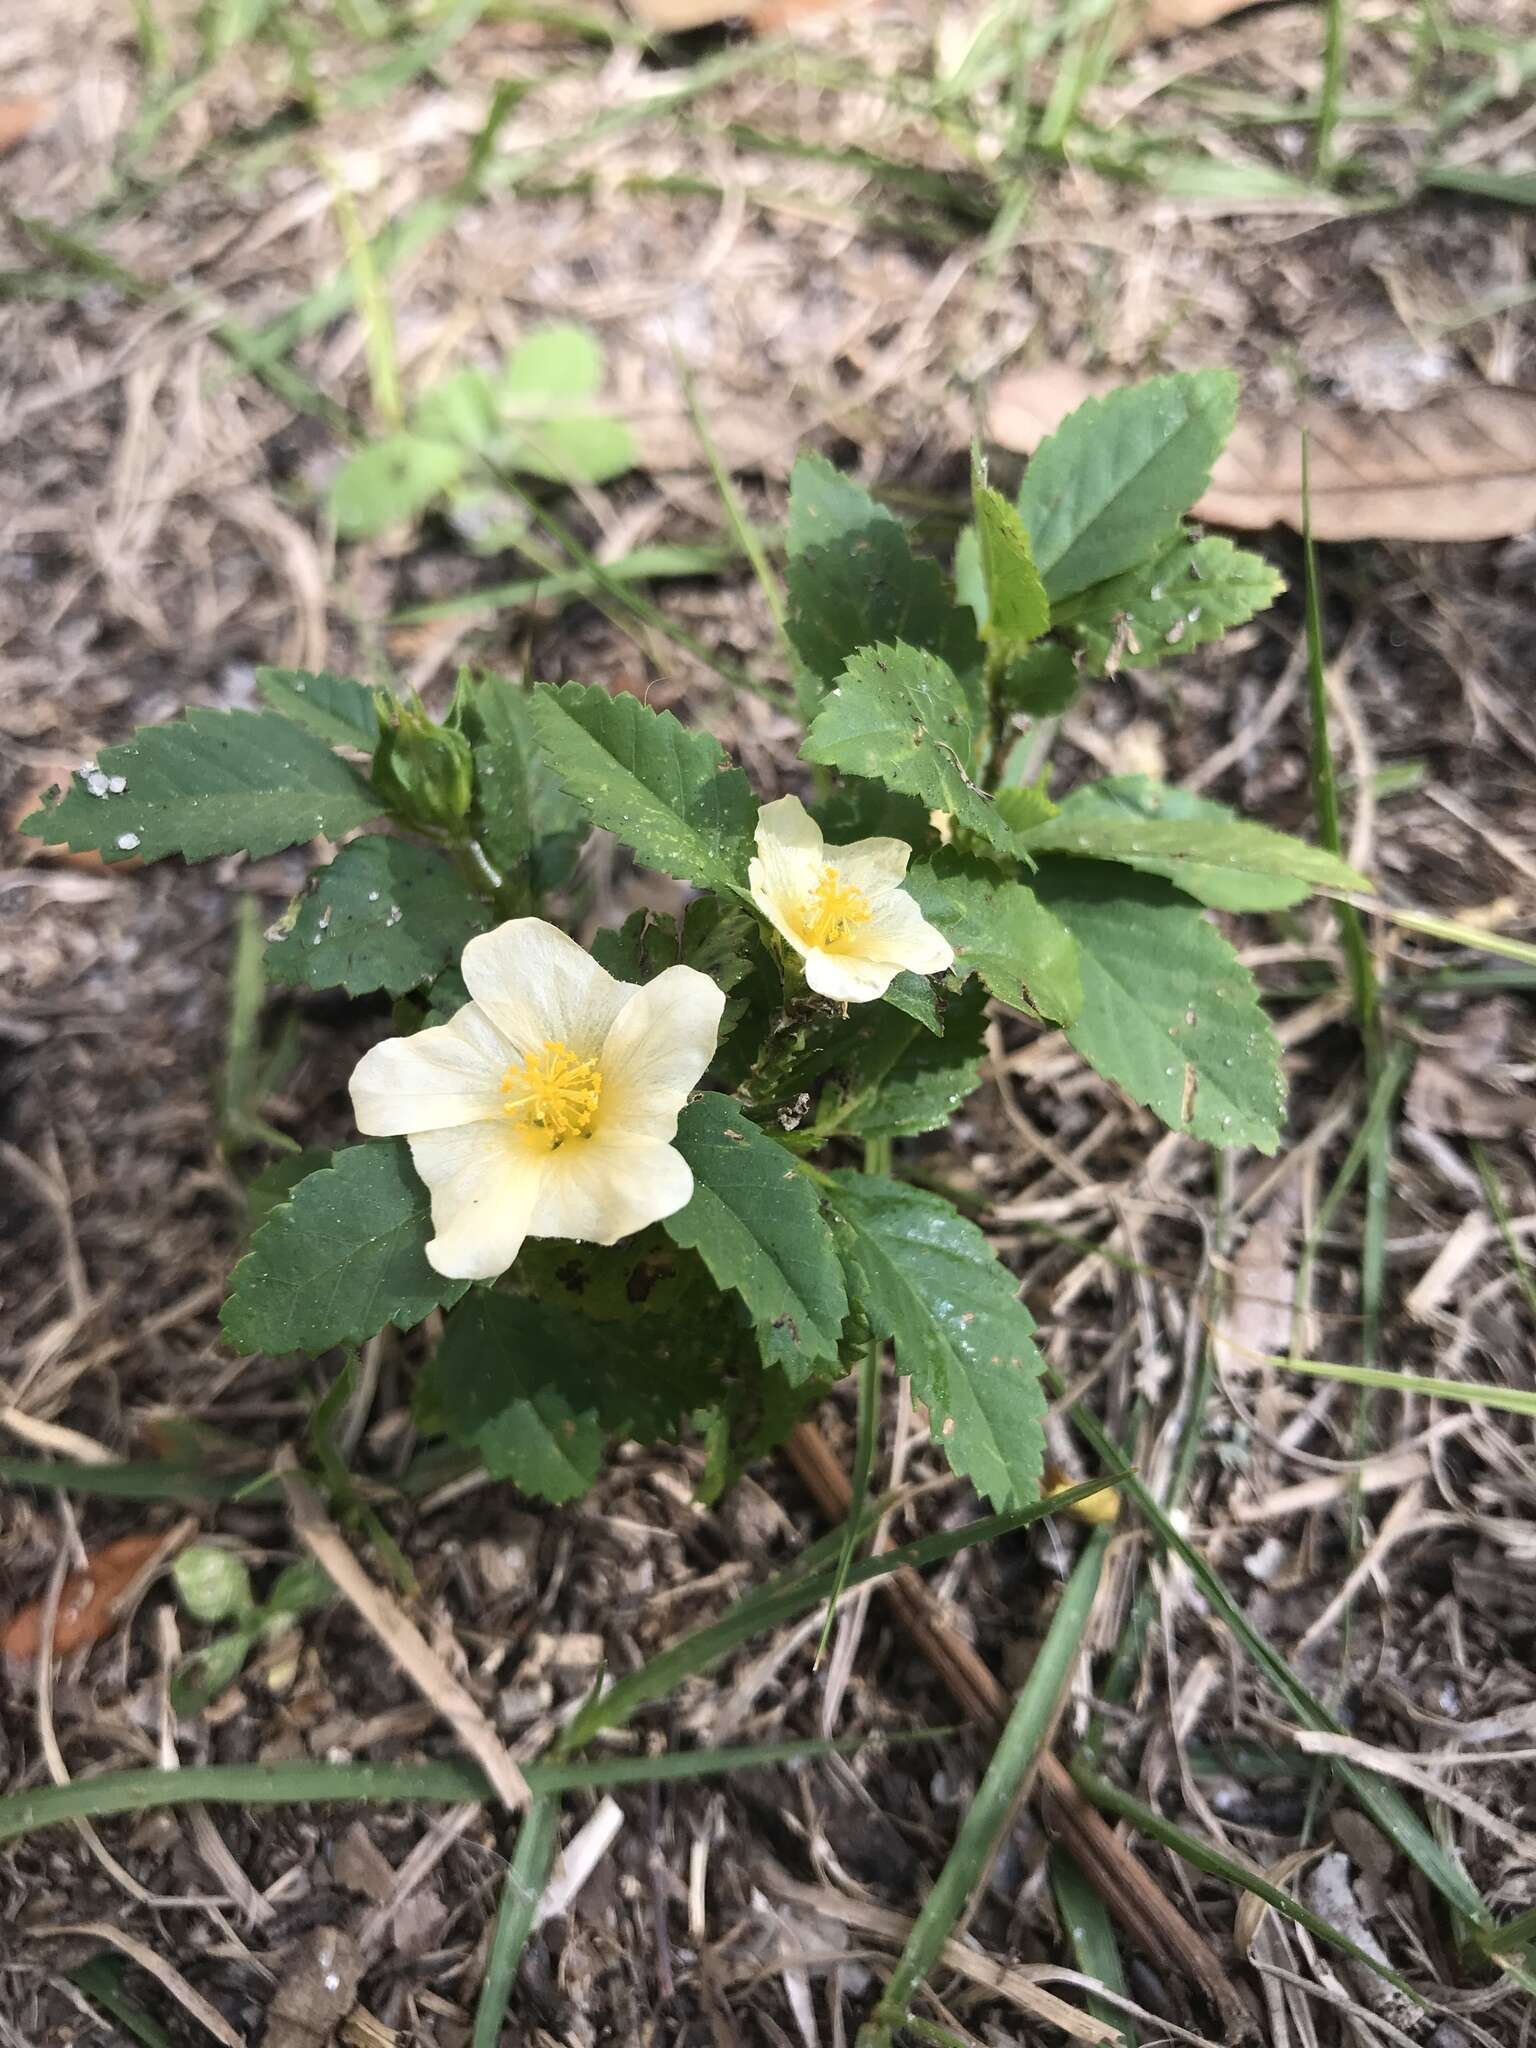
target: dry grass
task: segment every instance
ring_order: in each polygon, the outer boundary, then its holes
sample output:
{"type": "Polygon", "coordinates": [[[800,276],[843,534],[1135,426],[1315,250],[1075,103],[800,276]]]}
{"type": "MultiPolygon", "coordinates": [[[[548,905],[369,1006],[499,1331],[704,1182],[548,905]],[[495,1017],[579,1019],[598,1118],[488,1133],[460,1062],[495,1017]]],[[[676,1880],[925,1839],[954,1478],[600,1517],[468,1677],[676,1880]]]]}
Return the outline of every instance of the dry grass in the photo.
{"type": "MultiPolygon", "coordinates": [[[[975,397],[1003,364],[1061,354],[1117,369],[1234,361],[1273,401],[1302,380],[1357,403],[1396,403],[1453,375],[1533,378],[1531,217],[1442,196],[1388,215],[1187,202],[1083,166],[994,169],[1014,111],[1000,86],[951,109],[902,105],[964,46],[965,11],[875,6],[815,23],[799,46],[647,55],[497,5],[427,73],[284,135],[262,130],[292,106],[288,55],[266,42],[219,57],[125,180],[115,174],[149,97],[128,8],[55,0],[0,23],[0,92],[46,101],[46,121],[1,161],[3,262],[34,284],[0,292],[0,688],[8,808],[100,745],[189,701],[247,702],[258,659],[396,674],[440,693],[463,655],[644,690],[713,724],[768,792],[788,773],[785,721],[667,643],[642,644],[590,609],[385,626],[392,611],[523,570],[472,559],[436,526],[397,546],[335,549],[315,504],[342,446],[329,425],[237,366],[231,347],[346,271],[334,181],[375,233],[454,189],[496,83],[519,86],[486,190],[399,264],[388,281],[405,389],[554,315],[596,328],[647,467],[579,507],[597,553],[718,534],[721,510],[689,425],[673,348],[765,526],[796,444],[813,440],[879,482],[947,503],[960,481],[975,397]],[[943,173],[952,190],[937,203],[856,165],[764,151],[743,128],[943,173]],[[140,288],[90,278],[24,221],[78,229],[140,288]],[[994,248],[983,214],[1000,194],[1019,201],[1019,229],[994,248]],[[662,112],[693,61],[736,73],[662,112]]],[[[1443,1788],[1424,1805],[1501,1915],[1532,1901],[1536,1478],[1529,1424],[1416,1399],[1379,1398],[1358,1437],[1354,1395],[1255,1364],[1287,1331],[1295,1271],[1365,1101],[1330,922],[1314,911],[1246,933],[1249,958],[1277,1002],[1295,1094],[1288,1152],[1223,1169],[1116,1098],[1059,1039],[1001,1023],[991,1087],[920,1164],[981,1201],[1063,1374],[1136,1449],[1154,1491],[1181,1475],[1185,1524],[1260,1625],[1362,1741],[1443,1788]]],[[[314,1376],[220,1351],[214,1311],[244,1213],[214,1117],[231,900],[249,892],[273,911],[300,877],[294,861],[107,874],[17,845],[2,884],[8,1239],[0,1255],[4,1426],[35,1452],[68,1428],[115,1455],[151,1455],[170,1418],[272,1449],[301,1432],[314,1376]]],[[[943,1855],[984,1754],[969,1741],[624,1800],[624,1826],[529,1952],[508,2037],[537,2043],[842,2041],[870,1983],[867,1938],[913,1907],[943,1855]]],[[[247,2040],[327,1926],[360,1943],[365,1973],[345,2041],[464,2040],[506,1839],[491,1814],[370,1810],[364,1823],[300,1811],[104,1823],[102,1837],[143,1898],[66,1833],[26,1840],[1,1859],[5,2043],[91,2037],[45,1924],[111,1921],[165,1960],[247,2040]]],[[[1387,2022],[1444,2048],[1526,2038],[1527,2001],[1456,1954],[1444,1919],[1364,1816],[1320,1789],[1261,1682],[1212,1623],[1190,1580],[1125,1533],[1088,1648],[1109,1649],[1141,1588],[1155,1627],[1129,1693],[1110,1711],[1111,1755],[1141,1796],[1367,1935],[1449,2012],[1425,2028],[1276,1917],[1241,1921],[1232,1889],[1143,1844],[1153,1876],[1246,1985],[1275,2044],[1385,2039],[1387,2022]]],[[[695,1455],[624,1452],[580,1509],[532,1515],[488,1485],[389,1511],[432,1651],[514,1756],[547,1741],[605,1659],[619,1670],[708,1612],[815,1524],[811,1501],[776,1462],[706,1515],[690,1502],[695,1455]]],[[[1337,737],[1358,859],[1422,905],[1510,920],[1531,910],[1530,540],[1453,550],[1348,550],[1328,558],[1337,737]],[[1423,777],[1394,796],[1371,776],[1412,761],[1423,777]]],[[[1531,1312],[1469,1149],[1481,1140],[1529,1255],[1536,1184],[1525,1106],[1536,1048],[1527,991],[1472,985],[1400,1010],[1397,1027],[1430,1056],[1395,1128],[1380,1356],[1394,1366],[1533,1386],[1531,1312]]],[[[285,1684],[255,1674],[170,1744],[163,1695],[176,1626],[151,1599],[111,1642],[62,1666],[48,1717],[71,1775],[134,1762],[414,1755],[444,1741],[414,1690],[345,1609],[312,1620],[285,1684]]],[[[1152,769],[1294,829],[1310,819],[1299,607],[1291,600],[1218,653],[1102,686],[1062,732],[1057,771],[1152,769]]],[[[1285,5],[1133,53],[1086,102],[1104,134],[1304,170],[1305,124],[1243,126],[1230,96],[1270,102],[1321,82],[1317,15],[1285,5]]],[[[970,1925],[986,1966],[937,1989],[978,2039],[1022,2039],[994,1970],[1068,1961],[1030,1815],[1022,1815],[970,1925]]],[[[952,1622],[1011,1685],[1029,1661],[1074,1531],[960,1556],[932,1582],[952,1622]]],[[[802,1629],[685,1688],[637,1739],[814,1733],[824,1701],[802,1629]]],[[[953,1713],[894,1615],[872,1604],[838,1671],[842,1728],[892,1730],[953,1713]]],[[[0,1505],[0,1569],[17,1600],[42,1591],[56,1560],[174,1514],[14,1491],[0,1505]]],[[[277,1120],[309,1144],[338,1138],[359,1024],[312,1000],[277,1120]]],[[[1358,1356],[1361,1210],[1351,1195],[1316,1242],[1304,1307],[1314,1356],[1358,1356]]],[[[668,592],[666,612],[726,658],[776,672],[767,610],[746,572],[668,592]]],[[[1438,105],[1483,73],[1458,55],[1396,122],[1344,121],[1359,173],[1407,192],[1438,105]]],[[[1412,100],[1418,18],[1370,5],[1353,16],[1349,102],[1412,100]]],[[[371,417],[364,331],[345,305],[292,348],[290,366],[361,428],[371,417]]],[[[388,1479],[411,1449],[409,1347],[382,1345],[357,1463],[388,1479]]],[[[1528,161],[1529,113],[1512,90],[1475,110],[1448,145],[1463,161],[1528,161]]],[[[18,1685],[0,1712],[0,1770],[17,1787],[44,1773],[37,1703],[18,1685]]],[[[1167,1968],[1128,1954],[1133,2001],[1199,2033],[1210,2018],[1167,1968]]],[[[258,1560],[293,1553],[280,1511],[228,1507],[217,1526],[258,1560]]],[[[315,74],[339,94],[370,59],[317,8],[315,74]]],[[[902,1513],[900,1533],[968,1517],[966,1490],[946,1481],[902,1513]]],[[[1383,941],[1395,987],[1441,964],[1431,947],[1383,941]]],[[[161,8],[177,70],[195,60],[190,8],[161,8]]],[[[1494,34],[1519,24],[1491,0],[1454,18],[1494,34]]],[[[130,1971],[127,1987],[175,2028],[182,2008],[130,1971]]],[[[923,1440],[904,1446],[908,1481],[941,1479],[923,1440]]],[[[1086,1661],[1066,1745],[1089,1710],[1086,1661]]],[[[599,876],[608,910],[636,884],[599,876]]]]}

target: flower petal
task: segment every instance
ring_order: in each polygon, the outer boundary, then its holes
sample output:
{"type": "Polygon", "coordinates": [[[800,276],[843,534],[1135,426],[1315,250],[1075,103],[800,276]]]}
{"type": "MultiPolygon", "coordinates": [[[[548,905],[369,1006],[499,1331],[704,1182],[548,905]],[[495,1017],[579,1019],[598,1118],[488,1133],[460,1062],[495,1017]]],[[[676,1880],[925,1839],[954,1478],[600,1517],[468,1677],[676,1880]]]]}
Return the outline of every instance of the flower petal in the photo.
{"type": "Polygon", "coordinates": [[[436,1234],[426,1247],[426,1257],[435,1270],[449,1277],[476,1280],[494,1279],[513,1263],[541,1204],[549,1156],[519,1143],[503,1122],[415,1134],[409,1139],[413,1161],[431,1196],[431,1213],[436,1234]]]}
{"type": "Polygon", "coordinates": [[[749,863],[749,890],[758,908],[790,943],[803,952],[803,941],[799,934],[805,906],[819,881],[827,858],[822,833],[797,796],[787,796],[760,808],[756,830],[757,857],[749,863]]]}
{"type": "Polygon", "coordinates": [[[852,934],[858,950],[868,960],[891,961],[901,968],[925,975],[944,972],[955,964],[953,946],[923,916],[915,900],[900,889],[872,902],[870,921],[852,934]]]}
{"type": "Polygon", "coordinates": [[[833,953],[817,948],[805,953],[805,975],[808,986],[818,994],[839,1002],[864,1002],[882,997],[900,969],[900,962],[873,959],[850,951],[833,953]]]}
{"type": "Polygon", "coordinates": [[[607,1245],[683,1208],[693,1194],[693,1174],[680,1152],[659,1138],[620,1136],[568,1143],[547,1157],[534,1234],[607,1245]]]}
{"type": "Polygon", "coordinates": [[[469,942],[462,956],[462,973],[471,995],[520,1055],[539,1050],[548,1041],[561,1043],[579,1058],[595,1057],[617,1013],[633,993],[633,985],[616,981],[573,939],[545,920],[530,917],[511,920],[469,942]]]}
{"type": "Polygon", "coordinates": [[[675,1133],[678,1114],[706,1070],[715,1051],[725,998],[719,986],[695,968],[680,965],[669,968],[630,996],[611,1027],[599,1057],[603,1091],[598,1123],[599,1138],[625,1133],[667,1140],[675,1133]]]}
{"type": "Polygon", "coordinates": [[[501,1115],[500,1078],[513,1055],[510,1047],[477,1004],[467,1004],[445,1025],[426,1028],[409,1037],[386,1040],[362,1056],[349,1083],[357,1128],[370,1137],[442,1130],[501,1115]]]}
{"type": "Polygon", "coordinates": [[[826,861],[835,867],[839,880],[856,886],[873,902],[879,895],[900,885],[906,875],[912,851],[907,842],[893,837],[872,837],[843,846],[827,846],[825,855],[826,861]]]}

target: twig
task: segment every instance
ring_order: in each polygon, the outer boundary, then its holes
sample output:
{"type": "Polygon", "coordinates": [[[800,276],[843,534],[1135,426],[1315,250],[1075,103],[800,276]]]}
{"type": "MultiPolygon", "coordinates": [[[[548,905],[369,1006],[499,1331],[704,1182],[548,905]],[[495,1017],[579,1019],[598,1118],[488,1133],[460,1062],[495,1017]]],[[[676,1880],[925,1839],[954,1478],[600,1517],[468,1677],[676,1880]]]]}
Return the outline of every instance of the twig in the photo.
{"type": "MultiPolygon", "coordinates": [[[[1043,1818],[1064,1840],[1123,1927],[1169,1966],[1197,1982],[1223,2019],[1233,2040],[1252,2039],[1257,2031],[1253,2015],[1221,1959],[1187,1922],[1078,1790],[1061,1761],[1050,1751],[1041,1756],[1037,1788],[1043,1818]]],[[[996,1727],[1006,1719],[1010,1696],[971,1645],[946,1622],[928,1588],[915,1572],[904,1569],[879,1582],[889,1591],[917,1645],[966,1714],[996,1727]]],[[[789,1458],[824,1514],[835,1521],[845,1519],[852,1503],[849,1482],[820,1429],[807,1421],[798,1425],[787,1444],[789,1458]]]]}
{"type": "Polygon", "coordinates": [[[404,1611],[366,1573],[326,1513],[316,1493],[300,1472],[292,1448],[286,1448],[274,1465],[285,1491],[296,1531],[308,1549],[409,1678],[452,1727],[504,1803],[513,1810],[525,1807],[530,1797],[526,1780],[476,1701],[448,1669],[404,1611]]]}

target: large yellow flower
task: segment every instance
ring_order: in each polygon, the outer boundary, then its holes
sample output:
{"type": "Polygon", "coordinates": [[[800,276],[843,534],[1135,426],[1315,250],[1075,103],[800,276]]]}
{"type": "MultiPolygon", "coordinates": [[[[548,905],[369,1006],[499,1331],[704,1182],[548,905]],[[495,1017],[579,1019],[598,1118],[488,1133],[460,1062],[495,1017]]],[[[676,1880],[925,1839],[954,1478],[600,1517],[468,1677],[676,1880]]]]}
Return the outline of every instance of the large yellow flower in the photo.
{"type": "Polygon", "coordinates": [[[749,884],[754,903],[804,960],[807,985],[822,995],[845,1003],[882,997],[897,973],[907,970],[926,975],[946,971],[954,962],[953,948],[923,917],[915,901],[902,886],[912,849],[903,841],[885,836],[866,839],[844,846],[829,846],[797,796],[787,796],[761,808],[756,829],[757,856],[749,865],[749,884]]]}
{"type": "Polygon", "coordinates": [[[461,968],[472,999],[446,1024],[377,1045],[357,1064],[350,1085],[357,1125],[368,1136],[406,1135],[416,1168],[429,1190],[435,1235],[425,1249],[430,1264],[445,1276],[486,1281],[508,1269],[528,1235],[609,1244],[684,1207],[694,1191],[691,1168],[672,1144],[678,1116],[714,1053],[724,1001],[723,992],[701,972],[679,964],[642,987],[617,981],[568,936],[540,918],[515,919],[468,943],[461,968]]]}

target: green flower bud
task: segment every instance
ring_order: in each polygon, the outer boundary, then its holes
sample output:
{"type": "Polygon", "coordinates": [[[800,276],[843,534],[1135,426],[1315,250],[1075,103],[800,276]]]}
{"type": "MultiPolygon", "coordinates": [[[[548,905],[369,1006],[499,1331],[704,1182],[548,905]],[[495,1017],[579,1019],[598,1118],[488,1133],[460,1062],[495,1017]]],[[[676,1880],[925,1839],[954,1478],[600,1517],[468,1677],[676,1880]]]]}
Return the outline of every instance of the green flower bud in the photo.
{"type": "Polygon", "coordinates": [[[473,758],[469,743],[460,731],[433,722],[418,702],[406,703],[383,690],[375,692],[381,734],[373,759],[371,775],[373,786],[392,814],[405,823],[431,831],[453,831],[469,814],[474,788],[473,758]]]}
{"type": "Polygon", "coordinates": [[[249,1575],[243,1563],[228,1551],[213,1544],[196,1544],[184,1550],[173,1565],[173,1577],[181,1604],[196,1620],[211,1624],[249,1613],[254,1604],[249,1575]]]}

